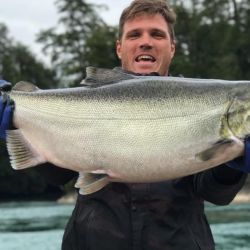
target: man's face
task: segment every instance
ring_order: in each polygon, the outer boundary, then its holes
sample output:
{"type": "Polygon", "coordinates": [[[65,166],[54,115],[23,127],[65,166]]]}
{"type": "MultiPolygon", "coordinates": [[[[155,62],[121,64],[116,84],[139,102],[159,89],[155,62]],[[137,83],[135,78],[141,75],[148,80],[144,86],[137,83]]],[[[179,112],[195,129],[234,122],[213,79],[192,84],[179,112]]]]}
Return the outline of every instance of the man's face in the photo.
{"type": "Polygon", "coordinates": [[[175,45],[170,36],[168,26],[165,20],[159,13],[155,15],[145,15],[139,16],[125,22],[123,29],[123,34],[121,40],[118,40],[116,44],[116,50],[117,54],[121,61],[121,65],[123,69],[137,73],[145,74],[146,73],[157,72],[162,76],[168,74],[168,69],[175,51],[175,45]]]}

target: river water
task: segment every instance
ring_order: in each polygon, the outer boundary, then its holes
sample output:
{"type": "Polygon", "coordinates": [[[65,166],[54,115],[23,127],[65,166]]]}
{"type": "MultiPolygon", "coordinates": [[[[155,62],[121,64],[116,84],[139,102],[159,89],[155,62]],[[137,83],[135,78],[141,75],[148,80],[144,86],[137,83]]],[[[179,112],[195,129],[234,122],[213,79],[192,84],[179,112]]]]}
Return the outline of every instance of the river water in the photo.
{"type": "MultiPolygon", "coordinates": [[[[72,211],[73,207],[72,205],[63,205],[53,202],[10,202],[6,203],[0,203],[0,250],[60,250],[60,246],[63,233],[63,229],[72,211]]],[[[208,205],[206,207],[206,212],[208,216],[214,236],[216,244],[216,249],[221,250],[250,250],[250,204],[234,204],[223,207],[208,205]]]]}

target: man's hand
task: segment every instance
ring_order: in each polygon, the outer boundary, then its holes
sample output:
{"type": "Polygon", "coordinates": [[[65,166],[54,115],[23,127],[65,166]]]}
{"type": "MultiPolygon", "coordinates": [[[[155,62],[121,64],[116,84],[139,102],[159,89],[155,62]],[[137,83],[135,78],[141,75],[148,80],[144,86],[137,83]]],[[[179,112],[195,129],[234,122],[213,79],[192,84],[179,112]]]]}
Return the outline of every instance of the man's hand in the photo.
{"type": "Polygon", "coordinates": [[[232,168],[246,173],[250,173],[250,137],[248,137],[245,139],[245,143],[244,156],[242,157],[237,158],[232,161],[226,163],[226,165],[232,168]]]}
{"type": "MultiPolygon", "coordinates": [[[[12,100],[6,95],[4,95],[0,94],[0,138],[2,139],[6,139],[6,129],[7,131],[10,127],[13,114],[14,104],[12,100]]],[[[7,91],[11,90],[11,85],[10,83],[3,80],[0,80],[0,91],[7,91]]]]}

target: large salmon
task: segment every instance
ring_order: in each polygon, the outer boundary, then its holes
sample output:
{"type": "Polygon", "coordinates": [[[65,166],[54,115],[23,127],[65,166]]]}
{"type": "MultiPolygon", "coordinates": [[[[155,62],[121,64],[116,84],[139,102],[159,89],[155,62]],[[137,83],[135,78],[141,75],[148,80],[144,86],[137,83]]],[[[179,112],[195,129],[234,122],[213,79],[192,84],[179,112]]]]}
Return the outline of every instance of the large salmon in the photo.
{"type": "Polygon", "coordinates": [[[243,139],[250,134],[250,81],[233,81],[150,76],[135,76],[115,70],[109,70],[89,68],[84,87],[48,90],[42,90],[31,84],[22,82],[18,83],[8,94],[15,103],[13,122],[17,130],[8,130],[7,135],[7,145],[11,160],[11,164],[14,169],[21,169],[38,165],[44,162],[50,162],[60,167],[74,170],[80,173],[79,178],[76,184],[82,194],[92,193],[100,189],[110,181],[129,182],[156,182],[193,174],[216,166],[242,155],[244,147],[243,139]]]}

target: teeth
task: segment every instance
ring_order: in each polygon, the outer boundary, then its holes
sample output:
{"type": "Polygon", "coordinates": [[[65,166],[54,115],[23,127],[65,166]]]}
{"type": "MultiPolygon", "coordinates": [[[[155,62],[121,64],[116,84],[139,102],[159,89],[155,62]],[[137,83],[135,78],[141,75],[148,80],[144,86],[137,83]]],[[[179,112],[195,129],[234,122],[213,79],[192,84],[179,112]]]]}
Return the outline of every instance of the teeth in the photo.
{"type": "Polygon", "coordinates": [[[146,55],[140,55],[142,56],[138,56],[136,60],[138,61],[142,60],[151,61],[155,61],[155,60],[152,56],[146,55]]]}

